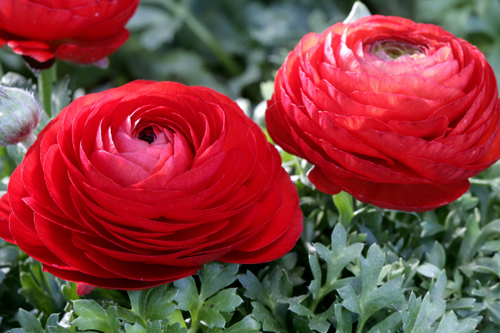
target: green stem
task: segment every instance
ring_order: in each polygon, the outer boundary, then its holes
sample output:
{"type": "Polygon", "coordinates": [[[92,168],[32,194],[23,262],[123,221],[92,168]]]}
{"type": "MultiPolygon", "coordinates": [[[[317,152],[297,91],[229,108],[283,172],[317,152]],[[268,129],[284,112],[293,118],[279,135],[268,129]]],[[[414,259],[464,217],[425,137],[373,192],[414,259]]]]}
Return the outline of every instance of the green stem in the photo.
{"type": "Polygon", "coordinates": [[[52,117],[51,106],[52,84],[56,81],[57,77],[56,72],[56,63],[48,69],[41,72],[38,76],[38,86],[40,101],[44,110],[51,119],[51,115],[52,117]]]}
{"type": "Polygon", "coordinates": [[[169,10],[174,13],[175,16],[183,18],[188,28],[206,45],[221,62],[229,73],[232,75],[236,75],[242,72],[239,66],[228,54],[217,40],[207,28],[194,16],[191,13],[186,7],[173,0],[165,0],[158,2],[163,5],[169,10]]]}
{"type": "Polygon", "coordinates": [[[313,312],[315,312],[317,307],[323,298],[327,295],[330,288],[332,284],[329,284],[322,287],[318,290],[318,297],[317,299],[313,299],[313,302],[310,304],[309,309],[313,312]]]}
{"type": "Polygon", "coordinates": [[[200,303],[198,307],[197,307],[191,311],[190,310],[191,318],[191,324],[188,333],[196,333],[198,330],[200,323],[200,322],[198,318],[198,309],[203,305],[201,304],[200,303]]]}
{"type": "Polygon", "coordinates": [[[318,296],[318,298],[317,299],[313,299],[313,302],[310,304],[309,309],[313,312],[315,312],[316,309],[323,297],[324,296],[320,296],[321,293],[319,291],[318,296]]]}
{"type": "Polygon", "coordinates": [[[357,327],[356,332],[357,333],[362,333],[363,328],[365,323],[365,320],[361,321],[360,321],[357,327]]]}

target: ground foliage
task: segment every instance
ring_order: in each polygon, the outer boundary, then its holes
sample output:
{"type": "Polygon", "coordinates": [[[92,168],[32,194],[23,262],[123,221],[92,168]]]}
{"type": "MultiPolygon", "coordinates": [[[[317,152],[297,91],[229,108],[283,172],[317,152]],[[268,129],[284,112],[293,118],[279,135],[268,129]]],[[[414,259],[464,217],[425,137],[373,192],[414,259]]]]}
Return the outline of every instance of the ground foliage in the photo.
{"type": "MultiPolygon", "coordinates": [[[[308,163],[283,152],[283,163],[297,187],[304,216],[304,232],[296,247],[279,261],[261,265],[207,264],[194,276],[148,290],[131,292],[97,289],[85,297],[78,297],[75,284],[58,279],[42,271],[41,264],[26,256],[17,246],[0,241],[0,331],[36,333],[59,333],[79,331],[140,333],[159,332],[249,333],[256,332],[381,332],[491,333],[500,331],[500,164],[495,165],[472,180],[471,189],[458,200],[444,207],[425,213],[407,213],[381,209],[361,203],[344,192],[332,197],[316,190],[307,179],[308,163]]],[[[98,91],[137,79],[172,80],[191,85],[205,85],[235,98],[247,113],[262,125],[263,101],[270,97],[274,72],[301,37],[309,31],[320,32],[330,25],[345,18],[353,2],[320,0],[266,1],[142,0],[139,11],[129,25],[132,35],[130,41],[111,58],[111,66],[105,70],[58,63],[59,81],[53,86],[52,105],[55,114],[77,97],[87,92],[98,91]]],[[[417,21],[439,24],[456,35],[470,40],[484,51],[498,76],[500,72],[499,2],[495,0],[474,0],[376,1],[365,1],[372,13],[409,17],[417,21]]],[[[35,90],[34,79],[17,57],[3,49],[0,55],[3,70],[1,84],[35,90]]],[[[0,147],[0,191],[5,191],[9,176],[25,154],[21,146],[0,147]]],[[[36,131],[44,127],[50,119],[45,116],[36,131]]]]}

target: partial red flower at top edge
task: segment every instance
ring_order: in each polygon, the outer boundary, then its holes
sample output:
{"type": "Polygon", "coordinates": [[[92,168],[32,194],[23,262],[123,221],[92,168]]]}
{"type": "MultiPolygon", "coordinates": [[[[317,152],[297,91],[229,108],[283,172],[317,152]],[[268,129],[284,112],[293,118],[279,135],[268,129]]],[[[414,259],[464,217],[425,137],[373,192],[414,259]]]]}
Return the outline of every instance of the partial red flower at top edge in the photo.
{"type": "Polygon", "coordinates": [[[285,150],[307,160],[315,165],[308,177],[320,190],[331,195],[344,190],[361,201],[385,208],[409,211],[426,211],[447,204],[461,196],[469,187],[468,179],[493,164],[500,157],[499,118],[500,111],[497,84],[492,69],[481,52],[466,41],[455,37],[438,26],[416,23],[407,19],[374,15],[361,18],[352,23],[337,23],[321,34],[311,33],[305,36],[289,55],[277,74],[274,94],[268,105],[266,116],[267,127],[273,140],[285,150]]]}
{"type": "Polygon", "coordinates": [[[139,0],[104,1],[86,0],[24,0],[20,1],[0,0],[0,46],[7,44],[16,53],[33,59],[40,64],[55,59],[65,60],[82,64],[95,63],[113,53],[128,39],[129,33],[124,27],[137,8],[139,0]]]}
{"type": "Polygon", "coordinates": [[[92,286],[130,290],[143,289],[173,281],[193,274],[204,264],[215,260],[233,263],[260,263],[277,259],[292,249],[302,232],[302,216],[296,189],[289,176],[281,166],[281,158],[276,148],[268,142],[262,130],[228,97],[204,87],[189,87],[170,82],[135,81],[119,88],[84,96],[74,101],[46,126],[10,178],[7,194],[0,200],[0,237],[17,244],[22,250],[43,264],[45,270],[63,279],[79,282],[79,293],[90,293],[92,286]]]}

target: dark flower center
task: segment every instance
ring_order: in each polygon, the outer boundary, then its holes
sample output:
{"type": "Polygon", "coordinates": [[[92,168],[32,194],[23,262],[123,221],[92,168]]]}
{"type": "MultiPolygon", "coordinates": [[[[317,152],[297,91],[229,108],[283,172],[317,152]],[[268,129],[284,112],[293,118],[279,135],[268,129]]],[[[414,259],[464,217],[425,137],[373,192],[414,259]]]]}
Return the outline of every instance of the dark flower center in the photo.
{"type": "Polygon", "coordinates": [[[372,43],[370,48],[370,52],[374,54],[380,58],[386,61],[392,61],[404,56],[408,56],[413,59],[425,56],[422,50],[419,46],[405,42],[396,40],[385,39],[383,40],[379,40],[372,43]]]}
{"type": "Polygon", "coordinates": [[[150,144],[152,144],[156,138],[153,127],[151,126],[147,126],[139,132],[138,137],[139,139],[149,143],[150,144]]]}

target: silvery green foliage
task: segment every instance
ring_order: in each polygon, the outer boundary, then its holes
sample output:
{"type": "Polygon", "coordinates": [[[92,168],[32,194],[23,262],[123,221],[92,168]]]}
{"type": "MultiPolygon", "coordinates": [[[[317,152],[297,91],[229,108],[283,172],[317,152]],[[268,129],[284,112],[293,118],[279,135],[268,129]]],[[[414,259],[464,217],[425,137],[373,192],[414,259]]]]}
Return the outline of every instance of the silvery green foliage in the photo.
{"type": "MultiPolygon", "coordinates": [[[[500,300],[500,290],[494,263],[500,236],[499,222],[495,221],[481,223],[480,206],[482,201],[469,192],[453,204],[440,210],[419,214],[380,210],[356,201],[344,194],[341,199],[327,201],[326,196],[299,183],[307,223],[312,223],[315,229],[309,242],[304,237],[294,252],[275,262],[257,267],[218,263],[206,264],[196,276],[151,289],[131,292],[124,298],[115,292],[97,289],[83,300],[76,295],[74,284],[66,283],[41,272],[39,264],[29,260],[23,264],[22,273],[31,275],[30,283],[23,283],[23,295],[35,295],[26,298],[30,303],[39,302],[31,313],[20,309],[17,319],[22,327],[11,332],[70,332],[74,329],[107,332],[264,332],[379,332],[461,332],[494,332],[500,327],[497,307],[500,300]],[[51,303],[64,308],[64,315],[49,314],[51,303]],[[346,227],[338,221],[343,212],[350,212],[346,227]],[[442,226],[442,231],[431,233],[436,229],[430,221],[442,226]],[[323,238],[326,230],[332,230],[327,240],[323,238]]],[[[481,185],[471,192],[486,190],[483,200],[499,200],[481,185]]],[[[7,246],[11,258],[14,247],[7,246]]]]}

